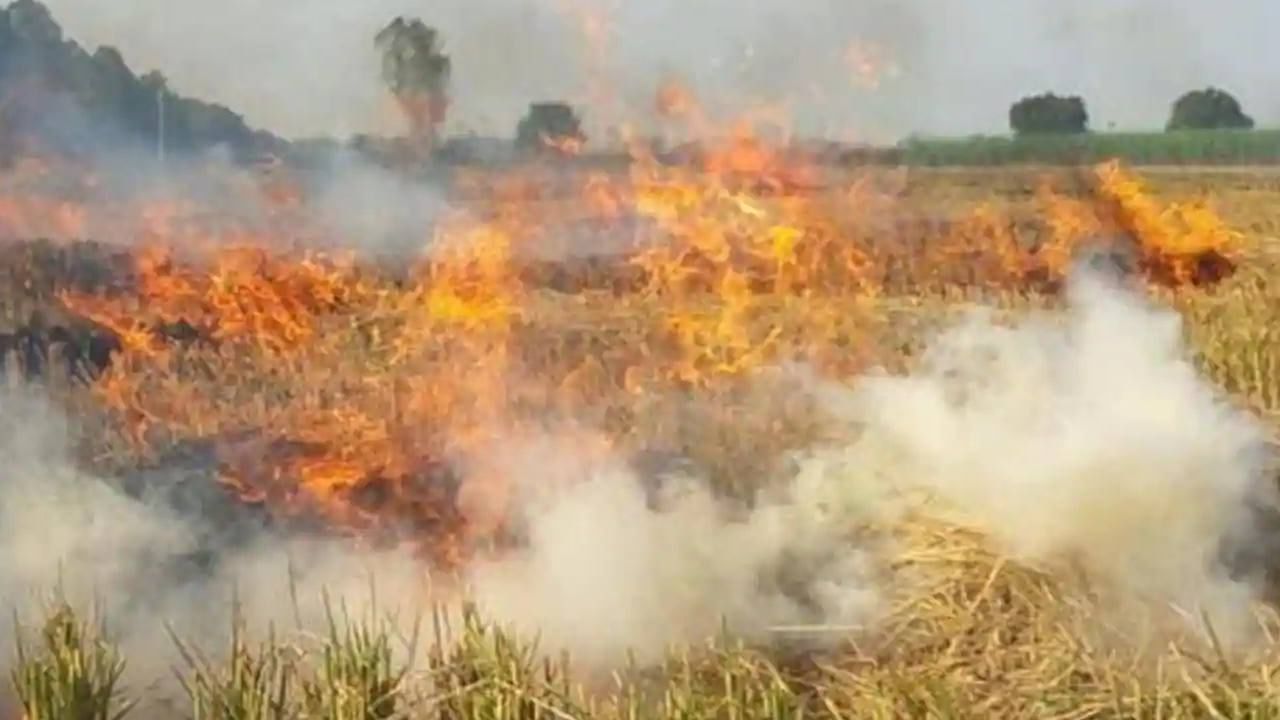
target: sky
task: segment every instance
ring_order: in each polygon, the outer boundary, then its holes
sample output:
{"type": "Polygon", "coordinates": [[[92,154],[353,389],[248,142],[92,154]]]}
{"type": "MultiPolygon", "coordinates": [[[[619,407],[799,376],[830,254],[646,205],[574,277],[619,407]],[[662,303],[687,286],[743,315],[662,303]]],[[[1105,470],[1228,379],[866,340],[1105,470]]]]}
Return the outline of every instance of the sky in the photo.
{"type": "Polygon", "coordinates": [[[398,131],[401,119],[381,87],[373,35],[396,15],[413,15],[440,29],[454,65],[450,131],[510,136],[529,102],[562,98],[582,107],[591,132],[624,122],[643,129],[654,124],[653,97],[663,78],[678,77],[691,87],[715,118],[763,108],[782,109],[794,133],[844,140],[886,141],[912,134],[949,135],[1004,132],[1009,104],[1023,96],[1049,90],[1085,96],[1094,129],[1160,128],[1179,93],[1213,84],[1235,93],[1260,124],[1280,124],[1280,45],[1271,37],[1280,25],[1280,0],[857,0],[271,0],[44,0],[68,34],[90,49],[102,44],[118,46],[136,73],[160,68],[180,92],[227,104],[255,125],[288,137],[398,131]],[[869,58],[880,71],[864,71],[869,58]]]}

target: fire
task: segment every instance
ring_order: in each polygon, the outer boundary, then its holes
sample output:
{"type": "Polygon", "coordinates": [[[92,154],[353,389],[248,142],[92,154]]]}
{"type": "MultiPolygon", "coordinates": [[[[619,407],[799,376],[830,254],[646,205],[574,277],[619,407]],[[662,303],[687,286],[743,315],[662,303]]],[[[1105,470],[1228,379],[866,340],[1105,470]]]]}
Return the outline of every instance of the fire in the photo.
{"type": "Polygon", "coordinates": [[[578,137],[554,137],[543,134],[540,138],[543,145],[565,156],[575,156],[581,154],[585,144],[585,139],[578,137]]]}
{"type": "Polygon", "coordinates": [[[74,187],[57,187],[55,169],[50,163],[38,158],[20,158],[13,166],[0,173],[0,236],[16,239],[39,237],[72,240],[86,238],[89,222],[88,209],[75,199],[75,195],[83,195],[93,183],[93,179],[86,171],[76,168],[67,176],[78,181],[74,187]]]}
{"type": "Polygon", "coordinates": [[[139,331],[148,324],[155,328],[186,322],[197,333],[216,341],[247,339],[274,353],[286,353],[313,338],[313,317],[348,300],[359,287],[342,281],[339,267],[311,257],[288,261],[271,257],[261,247],[228,247],[217,251],[208,271],[196,272],[176,264],[167,247],[150,247],[139,252],[136,263],[136,296],[103,301],[70,293],[62,295],[67,307],[125,335],[127,348],[153,355],[157,350],[156,334],[139,331]]]}
{"type": "Polygon", "coordinates": [[[676,78],[668,78],[660,84],[655,97],[655,109],[661,117],[670,118],[689,119],[701,114],[699,103],[690,88],[676,78]]]}
{"type": "MultiPolygon", "coordinates": [[[[889,296],[942,294],[956,287],[1050,293],[1084,243],[1130,234],[1152,282],[1176,286],[1199,281],[1207,253],[1229,258],[1240,239],[1204,204],[1158,202],[1120,165],[1096,168],[1093,198],[1067,198],[1046,185],[1038,191],[1038,242],[1029,242],[1005,208],[989,203],[959,214],[916,245],[892,234],[882,222],[895,208],[864,185],[818,183],[819,168],[742,126],[693,163],[668,164],[638,153],[627,173],[584,172],[552,182],[535,167],[522,166],[505,175],[460,178],[461,207],[438,221],[423,256],[399,277],[376,271],[350,256],[298,250],[277,236],[233,227],[208,229],[197,210],[180,204],[152,204],[136,219],[147,245],[134,253],[133,272],[124,288],[97,295],[67,291],[60,296],[68,310],[116,333],[122,352],[93,390],[120,428],[116,451],[147,458],[182,442],[210,442],[216,447],[221,482],[228,491],[286,521],[316,520],[368,542],[409,544],[437,563],[460,562],[502,540],[517,469],[500,462],[506,439],[551,424],[578,428],[582,453],[634,452],[671,429],[646,426],[639,418],[669,395],[730,392],[770,365],[806,360],[832,376],[848,376],[878,360],[862,329],[877,323],[876,304],[889,296]],[[537,265],[538,255],[581,225],[627,239],[616,257],[537,265]]],[[[692,97],[673,87],[660,96],[660,108],[679,117],[693,111],[692,97]]],[[[306,210],[302,196],[290,211],[306,210]]]]}
{"type": "Polygon", "coordinates": [[[900,67],[889,56],[888,52],[879,44],[860,42],[852,42],[847,47],[843,56],[844,63],[851,73],[851,81],[857,86],[870,90],[879,89],[886,78],[895,78],[901,73],[900,67]]]}
{"type": "Polygon", "coordinates": [[[1174,203],[1162,208],[1152,199],[1139,179],[1128,173],[1115,161],[1098,167],[1096,171],[1101,195],[1109,201],[1117,223],[1139,241],[1142,261],[1150,274],[1166,283],[1177,285],[1216,281],[1231,271],[1242,239],[1241,234],[1228,228],[1219,216],[1203,202],[1174,203]]]}

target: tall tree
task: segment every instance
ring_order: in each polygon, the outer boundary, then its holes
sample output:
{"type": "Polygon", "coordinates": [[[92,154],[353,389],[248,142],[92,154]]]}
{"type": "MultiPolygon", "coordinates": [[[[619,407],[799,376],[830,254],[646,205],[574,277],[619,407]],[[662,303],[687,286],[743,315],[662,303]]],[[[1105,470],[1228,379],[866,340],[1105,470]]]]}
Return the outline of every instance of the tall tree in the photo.
{"type": "Polygon", "coordinates": [[[410,126],[411,139],[422,149],[429,152],[434,146],[439,125],[443,123],[447,113],[448,97],[447,90],[451,72],[451,60],[443,51],[443,46],[438,31],[417,19],[407,20],[403,17],[397,17],[375,36],[375,45],[382,51],[382,78],[405,114],[410,126]]]}

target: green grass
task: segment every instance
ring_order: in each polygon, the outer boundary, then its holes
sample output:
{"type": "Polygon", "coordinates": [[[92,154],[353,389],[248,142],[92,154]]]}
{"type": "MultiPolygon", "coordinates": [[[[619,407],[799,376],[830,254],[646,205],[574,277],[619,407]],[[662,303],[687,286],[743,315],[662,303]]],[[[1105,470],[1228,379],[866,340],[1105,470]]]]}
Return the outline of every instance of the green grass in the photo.
{"type": "Polygon", "coordinates": [[[1117,158],[1133,164],[1160,165],[1268,164],[1280,162],[1280,130],[1259,130],[1249,131],[1224,130],[1218,131],[1142,132],[1097,132],[1078,135],[1052,135],[1017,137],[983,136],[960,139],[912,139],[904,144],[902,159],[907,165],[926,166],[994,166],[1012,164],[1038,164],[1063,165],[1094,162],[1117,158]]]}

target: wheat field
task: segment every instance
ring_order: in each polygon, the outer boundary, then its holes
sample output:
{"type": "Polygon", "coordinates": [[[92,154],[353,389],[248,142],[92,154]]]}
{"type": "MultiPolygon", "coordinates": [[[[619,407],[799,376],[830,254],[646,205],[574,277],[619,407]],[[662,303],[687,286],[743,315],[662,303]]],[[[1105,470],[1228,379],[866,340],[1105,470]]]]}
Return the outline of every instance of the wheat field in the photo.
{"type": "MultiPolygon", "coordinates": [[[[1280,415],[1280,259],[1274,210],[1280,178],[1267,170],[1136,169],[1112,165],[1077,169],[879,169],[842,175],[819,190],[795,191],[775,166],[755,169],[767,182],[745,188],[704,170],[645,168],[626,178],[586,174],[549,193],[536,177],[478,178],[464,212],[442,219],[430,254],[390,270],[357,256],[307,254],[244,232],[198,247],[181,229],[139,248],[15,244],[5,253],[1,313],[19,331],[37,309],[48,324],[73,328],[73,339],[46,344],[50,355],[73,358],[82,327],[112,333],[120,347],[108,366],[84,380],[54,360],[34,379],[16,352],[7,361],[9,392],[30,386],[72,419],[70,457],[88,478],[126,489],[136,473],[208,450],[202,477],[229,503],[283,533],[322,533],[360,551],[395,550],[444,575],[517,556],[550,531],[522,510],[526,488],[501,459],[515,437],[552,435],[575,470],[545,482],[595,486],[597,462],[661,486],[664,468],[696,483],[696,496],[729,514],[713,528],[752,528],[778,488],[797,496],[777,507],[809,512],[799,495],[806,468],[820,467],[824,491],[903,483],[932,469],[873,445],[901,436],[904,448],[930,448],[970,484],[929,486],[951,498],[908,503],[891,513],[831,510],[786,521],[741,588],[789,604],[737,606],[721,596],[740,586],[685,577],[692,600],[671,598],[670,623],[692,606],[704,611],[657,654],[585,658],[519,620],[537,592],[570,609],[562,637],[611,636],[635,596],[604,593],[600,612],[574,615],[596,574],[569,589],[539,576],[505,604],[442,591],[412,621],[326,600],[321,623],[265,626],[234,602],[223,615],[226,641],[210,646],[151,616],[166,644],[141,646],[115,627],[111,601],[44,586],[45,601],[16,615],[9,714],[34,720],[134,717],[255,718],[1253,718],[1280,717],[1280,645],[1266,548],[1245,585],[1213,575],[1203,583],[1250,591],[1231,619],[1175,601],[1200,595],[1196,539],[1218,531],[1170,485],[1168,508],[1118,515],[1116,528],[1052,518],[1163,499],[1126,496],[1126,477],[1197,467],[1195,505],[1211,504],[1238,468],[1224,444],[1266,447],[1280,415]],[[982,455],[964,426],[991,422],[1018,459],[1019,427],[1041,412],[1108,417],[1108,391],[1116,396],[1118,440],[1089,438],[1101,464],[1079,471],[1099,485],[997,503],[1007,490],[969,475],[1009,466],[982,455]],[[995,314],[967,327],[999,357],[962,391],[1006,398],[954,426],[956,448],[930,445],[910,377],[933,380],[931,346],[964,354],[966,337],[938,340],[981,305],[995,314]],[[1072,263],[1101,237],[1133,260],[1121,296],[1151,304],[1138,311],[1108,293],[1072,321],[1072,263]],[[817,579],[855,548],[868,559],[854,577],[875,587],[875,608],[854,628],[824,604],[817,579]],[[570,226],[592,238],[631,224],[628,237],[661,237],[617,260],[531,260],[525,251],[555,247],[570,226]],[[1179,417],[1187,435],[1130,426],[1201,405],[1200,386],[1229,419],[1179,417]],[[867,384],[885,390],[875,412],[850,426],[830,404],[867,384]],[[1178,347],[1153,359],[1131,334],[1146,334],[1150,316],[1177,319],[1178,347]],[[1097,392],[1071,368],[1094,361],[1122,379],[1097,392]],[[1127,439],[1185,439],[1124,456],[1127,439]],[[819,538],[799,548],[792,541],[814,525],[819,538]],[[163,678],[137,671],[159,665],[173,671],[163,678]],[[1038,394],[1060,378],[1069,389],[1038,394]],[[1153,397],[1133,388],[1151,377],[1153,397]]],[[[677,567],[685,545],[662,543],[657,568],[677,567]]],[[[728,557],[756,536],[746,532],[710,551],[728,557]]],[[[1077,425],[1050,430],[1042,462],[1054,465],[1052,433],[1088,434],[1077,425]]],[[[660,499],[636,517],[666,516],[660,499]]]]}

